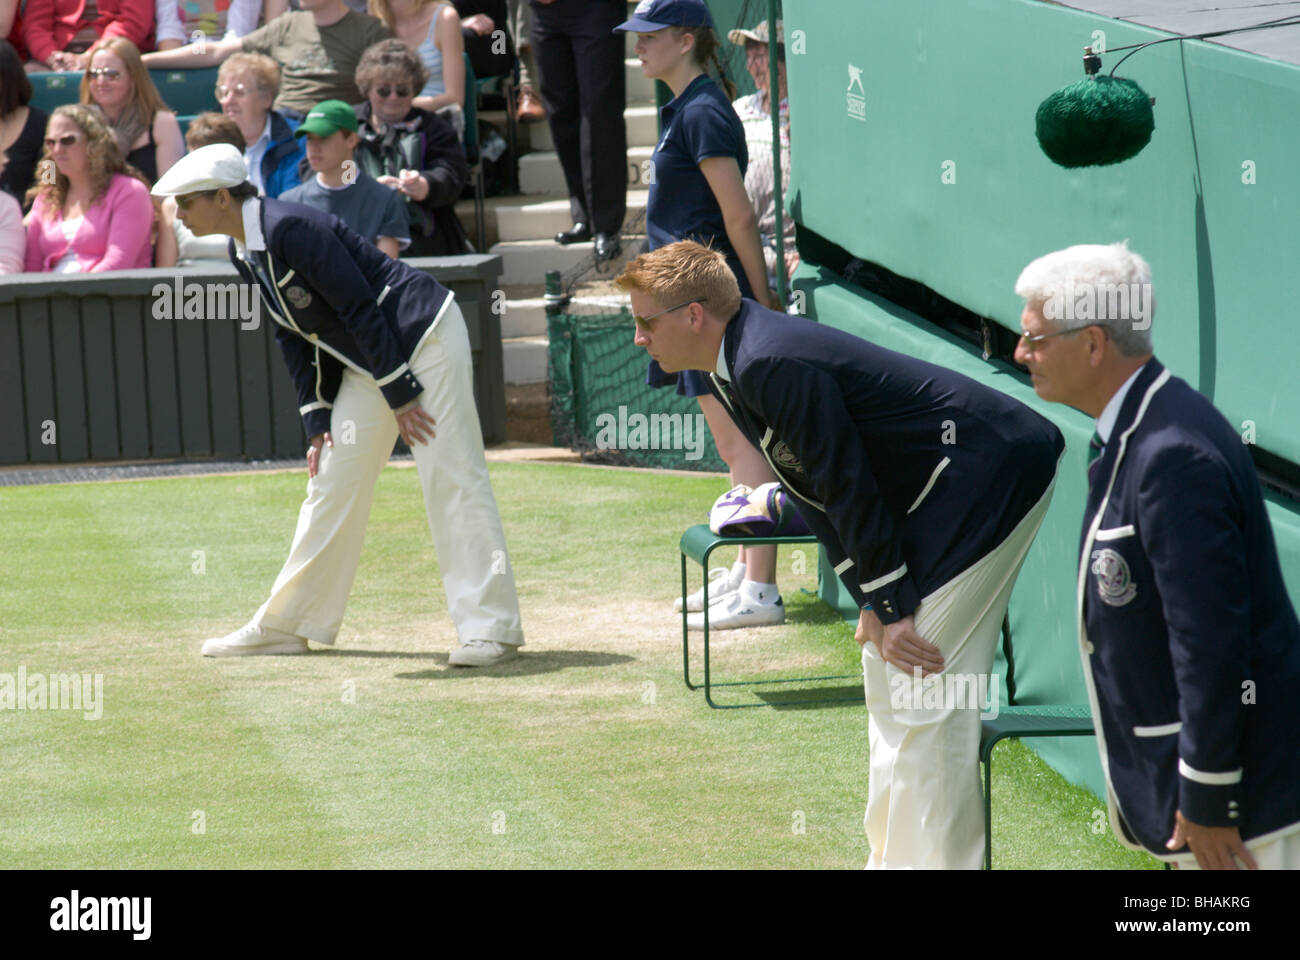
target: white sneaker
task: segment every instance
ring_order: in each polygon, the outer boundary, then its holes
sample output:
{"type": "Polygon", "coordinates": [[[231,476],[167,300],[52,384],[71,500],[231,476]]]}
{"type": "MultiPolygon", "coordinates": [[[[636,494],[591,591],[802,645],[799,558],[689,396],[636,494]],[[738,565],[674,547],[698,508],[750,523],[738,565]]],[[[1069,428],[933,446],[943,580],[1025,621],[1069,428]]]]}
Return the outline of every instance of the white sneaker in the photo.
{"type": "Polygon", "coordinates": [[[257,626],[250,622],[239,630],[221,638],[212,638],[205,641],[201,650],[202,655],[212,657],[230,657],[234,656],[300,654],[309,652],[307,639],[295,635],[257,626]]]}
{"type": "Polygon", "coordinates": [[[448,661],[449,665],[466,667],[495,665],[515,658],[519,655],[518,646],[483,640],[471,640],[451,652],[448,661]]]}
{"type": "MultiPolygon", "coordinates": [[[[756,602],[745,597],[742,591],[737,590],[726,597],[722,604],[711,604],[708,612],[710,631],[783,624],[785,619],[784,604],[779,596],[771,603],[756,602]]],[[[704,630],[704,612],[688,613],[687,624],[689,630],[704,630]]]]}
{"type": "MultiPolygon", "coordinates": [[[[709,571],[709,601],[711,606],[724,597],[738,590],[741,580],[731,581],[729,568],[717,567],[709,571]]],[[[686,611],[691,612],[703,611],[704,587],[686,597],[686,611]]],[[[682,599],[679,595],[674,601],[674,612],[680,613],[682,609],[682,599]]]]}

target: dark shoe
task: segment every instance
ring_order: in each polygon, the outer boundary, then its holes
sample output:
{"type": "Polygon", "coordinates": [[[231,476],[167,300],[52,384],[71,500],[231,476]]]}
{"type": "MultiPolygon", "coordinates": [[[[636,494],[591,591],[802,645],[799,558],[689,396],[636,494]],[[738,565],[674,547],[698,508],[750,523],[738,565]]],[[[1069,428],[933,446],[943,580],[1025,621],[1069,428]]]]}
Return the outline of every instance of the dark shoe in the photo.
{"type": "Polygon", "coordinates": [[[555,242],[562,245],[567,245],[591,240],[592,236],[591,232],[587,224],[583,222],[577,222],[569,230],[560,232],[555,235],[555,242]]]}
{"type": "Polygon", "coordinates": [[[619,235],[615,233],[596,233],[594,240],[594,247],[595,257],[598,262],[615,259],[621,254],[621,247],[619,235]]]}
{"type": "Polygon", "coordinates": [[[531,87],[523,87],[519,94],[516,121],[523,123],[538,122],[545,119],[545,110],[540,100],[531,87]]]}

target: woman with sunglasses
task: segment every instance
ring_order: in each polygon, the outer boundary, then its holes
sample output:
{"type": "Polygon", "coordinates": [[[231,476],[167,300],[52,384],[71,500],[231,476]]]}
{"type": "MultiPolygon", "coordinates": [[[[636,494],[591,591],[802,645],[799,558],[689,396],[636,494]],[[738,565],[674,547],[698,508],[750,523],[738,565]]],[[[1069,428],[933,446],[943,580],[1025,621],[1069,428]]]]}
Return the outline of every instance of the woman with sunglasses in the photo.
{"type": "Polygon", "coordinates": [[[358,64],[355,82],[367,100],[355,107],[360,141],[353,156],[361,170],[402,195],[410,222],[411,245],[403,251],[403,256],[440,256],[464,253],[470,249],[464,229],[453,210],[469,174],[464,149],[450,123],[438,114],[413,106],[413,98],[424,82],[425,69],[418,56],[399,40],[385,40],[367,49],[358,64]]]}
{"type": "MultiPolygon", "coordinates": [[[[650,250],[689,238],[723,252],[744,296],[769,307],[766,271],[754,210],[742,179],[749,161],[743,126],[731,104],[736,92],[724,76],[725,92],[706,74],[710,63],[720,69],[711,15],[702,0],[656,0],[639,4],[633,17],[615,30],[637,32],[636,52],[646,76],[666,82],[675,98],[662,108],[662,135],[651,160],[653,174],[646,209],[646,232],[650,250]]],[[[727,577],[710,585],[709,629],[728,629],[784,623],[784,607],[776,585],[776,547],[742,547],[727,577]]],[[[761,452],[748,442],[711,389],[707,374],[698,370],[666,375],[653,360],[647,380],[652,387],[676,383],[678,394],[696,397],[733,483],[754,487],[777,479],[761,452]]],[[[687,598],[688,628],[703,629],[703,590],[687,598]]]]}
{"type": "Polygon", "coordinates": [[[138,48],[130,40],[115,36],[101,39],[89,50],[89,59],[81,82],[80,103],[97,105],[107,118],[117,139],[119,148],[126,161],[142,173],[150,185],[186,153],[177,116],[168,109],[142,62],[138,48]]]}
{"type": "Polygon", "coordinates": [[[45,155],[38,168],[37,183],[28,194],[34,202],[26,220],[27,234],[25,270],[29,272],[96,272],[150,267],[154,207],[146,184],[135,169],[125,164],[112,131],[94,107],[78,104],[61,106],[53,110],[45,138],[45,155]]]}
{"type": "Polygon", "coordinates": [[[305,143],[293,134],[301,122],[271,108],[280,88],[280,66],[265,53],[240,53],[232,54],[220,66],[214,95],[224,114],[236,122],[245,141],[244,156],[250,174],[249,178],[261,195],[275,197],[302,183],[299,166],[305,155],[305,143]]]}
{"type": "Polygon", "coordinates": [[[369,13],[382,21],[394,35],[416,53],[426,70],[426,78],[415,94],[414,105],[422,109],[438,112],[449,120],[462,139],[464,132],[463,106],[465,98],[464,44],[460,18],[453,5],[445,0],[369,0],[369,13]]]}

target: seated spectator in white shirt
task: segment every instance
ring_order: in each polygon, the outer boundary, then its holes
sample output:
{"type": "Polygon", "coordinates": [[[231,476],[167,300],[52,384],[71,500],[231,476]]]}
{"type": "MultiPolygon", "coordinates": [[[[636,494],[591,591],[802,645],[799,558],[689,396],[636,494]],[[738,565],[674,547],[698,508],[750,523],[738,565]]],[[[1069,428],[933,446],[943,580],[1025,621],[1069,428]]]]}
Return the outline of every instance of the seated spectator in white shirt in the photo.
{"type": "MultiPolygon", "coordinates": [[[[177,216],[178,202],[173,195],[162,200],[160,207],[160,221],[156,244],[155,265],[159,267],[187,266],[206,261],[228,263],[228,237],[218,234],[195,236],[177,216]]],[[[199,114],[190,124],[184,139],[189,152],[214,143],[229,143],[241,151],[245,151],[245,141],[236,121],[218,111],[199,114]]]]}
{"type": "Polygon", "coordinates": [[[340,100],[326,100],[312,109],[294,135],[307,138],[307,160],[316,176],[281,195],[280,200],[304,204],[334,215],[354,231],[394,259],[410,243],[409,222],[403,202],[397,192],[380,184],[360,169],[353,154],[359,142],[357,117],[352,107],[340,100]]]}

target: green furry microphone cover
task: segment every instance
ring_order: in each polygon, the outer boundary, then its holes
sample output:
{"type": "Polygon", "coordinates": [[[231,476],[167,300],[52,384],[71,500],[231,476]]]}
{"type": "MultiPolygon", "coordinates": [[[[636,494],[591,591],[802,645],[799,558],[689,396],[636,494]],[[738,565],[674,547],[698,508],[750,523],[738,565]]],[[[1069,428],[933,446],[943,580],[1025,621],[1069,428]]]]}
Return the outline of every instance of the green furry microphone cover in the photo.
{"type": "Polygon", "coordinates": [[[1149,141],[1154,127],[1154,114],[1149,96],[1132,80],[1107,76],[1089,76],[1052,94],[1040,104],[1036,116],[1036,132],[1041,148],[1054,163],[1067,168],[1118,163],[1137,155],[1149,141]]]}

